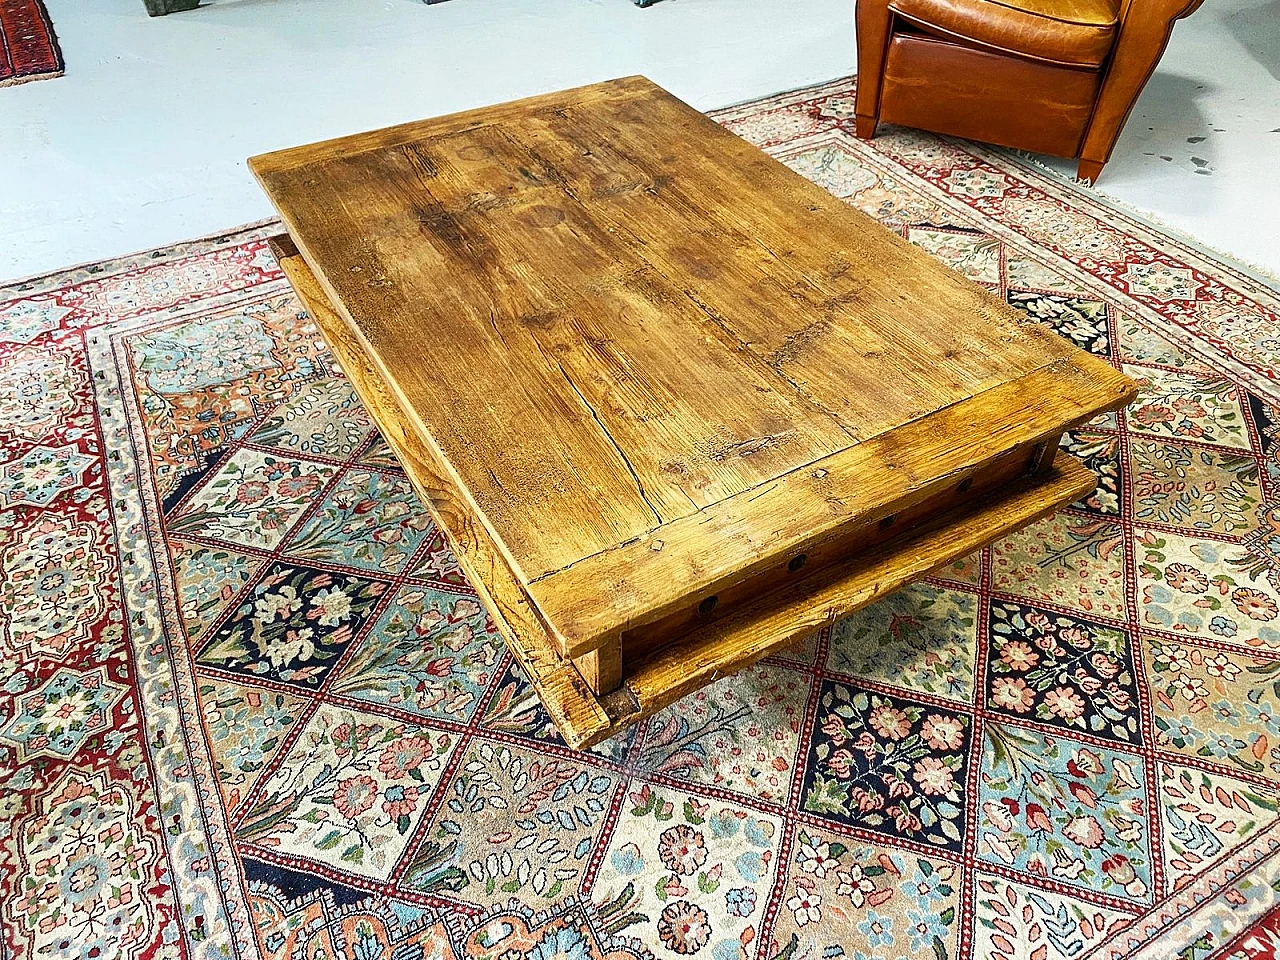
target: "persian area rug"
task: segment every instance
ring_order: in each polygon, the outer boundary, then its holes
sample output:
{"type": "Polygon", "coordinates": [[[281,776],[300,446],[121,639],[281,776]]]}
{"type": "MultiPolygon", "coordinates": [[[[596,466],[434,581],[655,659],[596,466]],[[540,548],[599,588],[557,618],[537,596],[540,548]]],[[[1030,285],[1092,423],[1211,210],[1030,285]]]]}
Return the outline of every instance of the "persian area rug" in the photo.
{"type": "Polygon", "coordinates": [[[703,958],[1201,958],[1221,953],[1280,904],[1280,305],[1276,289],[1050,175],[979,146],[891,128],[869,144],[854,139],[851,79],[720,111],[719,121],[1076,343],[1122,367],[1142,384],[1134,406],[1072,432],[1064,442],[1102,477],[1092,497],[824,631],[799,648],[687,698],[619,740],[585,753],[566,749],[265,248],[265,226],[38,278],[0,290],[0,824],[0,955],[19,960],[75,958],[703,958]]]}
{"type": "Polygon", "coordinates": [[[43,0],[0,0],[0,86],[11,85],[62,75],[64,71],[63,59],[43,0]]]}

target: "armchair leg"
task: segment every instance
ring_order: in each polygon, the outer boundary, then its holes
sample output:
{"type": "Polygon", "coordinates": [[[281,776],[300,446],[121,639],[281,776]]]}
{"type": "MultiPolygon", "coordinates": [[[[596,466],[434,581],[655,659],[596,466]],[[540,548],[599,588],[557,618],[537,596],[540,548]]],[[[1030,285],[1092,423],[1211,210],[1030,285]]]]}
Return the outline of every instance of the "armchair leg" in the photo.
{"type": "Polygon", "coordinates": [[[1185,0],[1184,8],[1170,17],[1166,10],[1159,22],[1155,22],[1155,12],[1173,4],[1129,4],[1130,10],[1116,44],[1114,56],[1107,69],[1095,105],[1094,112],[1079,149],[1081,157],[1101,157],[1102,160],[1080,161],[1079,177],[1093,182],[1107,160],[1139,95],[1167,46],[1176,19],[1193,11],[1199,6],[1200,0],[1185,0]],[[1139,15],[1145,8],[1149,17],[1144,21],[1139,15]]]}
{"type": "Polygon", "coordinates": [[[1091,185],[1095,184],[1103,168],[1105,161],[1091,160],[1081,158],[1078,163],[1077,179],[1087,182],[1091,185]]]}
{"type": "Polygon", "coordinates": [[[871,139],[874,135],[879,117],[881,91],[893,16],[889,7],[889,0],[856,0],[855,9],[857,57],[857,72],[855,106],[855,133],[858,139],[871,139]]]}

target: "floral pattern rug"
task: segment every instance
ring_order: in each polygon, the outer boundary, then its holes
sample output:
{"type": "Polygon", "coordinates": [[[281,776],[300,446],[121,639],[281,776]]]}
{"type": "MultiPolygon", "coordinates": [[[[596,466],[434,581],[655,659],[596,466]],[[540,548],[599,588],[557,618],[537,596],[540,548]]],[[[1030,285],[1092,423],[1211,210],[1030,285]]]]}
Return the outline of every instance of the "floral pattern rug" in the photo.
{"type": "Polygon", "coordinates": [[[721,122],[1071,340],[1128,371],[1142,386],[1136,404],[1071,432],[1064,442],[1102,478],[1092,497],[812,637],[805,645],[686,698],[620,739],[584,753],[566,749],[264,246],[270,225],[38,277],[0,290],[0,957],[27,958],[680,958],[1201,958],[1222,952],[1280,903],[1280,383],[1280,320],[1276,288],[1032,166],[978,146],[891,127],[870,144],[854,140],[851,79],[720,111],[721,122]]]}

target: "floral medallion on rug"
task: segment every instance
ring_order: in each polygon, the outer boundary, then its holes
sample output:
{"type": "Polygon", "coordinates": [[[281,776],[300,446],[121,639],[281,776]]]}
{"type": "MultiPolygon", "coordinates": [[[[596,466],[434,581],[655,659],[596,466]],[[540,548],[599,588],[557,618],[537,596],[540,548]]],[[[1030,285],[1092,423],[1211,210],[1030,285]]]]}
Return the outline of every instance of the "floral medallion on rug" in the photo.
{"type": "Polygon", "coordinates": [[[707,958],[1202,958],[1225,952],[1280,903],[1280,322],[1276,289],[1054,177],[977,145],[891,128],[869,144],[854,139],[851,79],[720,111],[719,121],[1066,337],[1128,371],[1142,386],[1134,406],[1071,432],[1065,441],[1102,479],[1090,498],[814,636],[803,646],[686,698],[620,739],[585,753],[566,749],[269,254],[263,227],[44,276],[0,289],[0,957],[22,960],[77,958],[707,958]]]}

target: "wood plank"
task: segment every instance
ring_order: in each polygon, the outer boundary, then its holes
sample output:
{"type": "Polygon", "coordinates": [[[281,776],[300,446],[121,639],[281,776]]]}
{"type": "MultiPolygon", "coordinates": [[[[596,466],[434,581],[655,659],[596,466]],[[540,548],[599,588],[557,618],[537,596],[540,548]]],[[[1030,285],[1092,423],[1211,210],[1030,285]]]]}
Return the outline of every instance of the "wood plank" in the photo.
{"type": "Polygon", "coordinates": [[[805,622],[804,602],[836,617],[914,575],[976,531],[1001,531],[1083,482],[1076,466],[1051,463],[1061,430],[1131,401],[1137,389],[1128,378],[1041,327],[642,78],[625,79],[253,158],[249,161],[298,244],[279,253],[321,327],[567,738],[587,743],[688,685],[666,666],[680,650],[702,680],[796,637],[783,607],[805,622]]]}
{"type": "Polygon", "coordinates": [[[579,672],[552,647],[535,610],[484,529],[472,519],[468,507],[455,499],[452,482],[446,478],[432,450],[412,433],[396,427],[403,422],[392,396],[365,357],[363,348],[331,304],[288,236],[274,238],[269,242],[273,253],[360,399],[382,431],[382,435],[406,471],[406,475],[447,540],[470,584],[475,588],[488,613],[532,683],[556,725],[573,745],[606,738],[612,725],[579,672]]]}
{"type": "Polygon", "coordinates": [[[1090,374],[1064,359],[1030,374],[847,449],[657,529],[653,533],[586,558],[531,582],[528,588],[545,621],[553,625],[562,653],[577,657],[620,630],[627,631],[692,605],[766,569],[785,566],[795,555],[813,553],[831,539],[853,536],[860,526],[911,507],[961,482],[979,464],[989,462],[1031,442],[1062,432],[1063,427],[1092,417],[1099,408],[1115,408],[1132,401],[1136,387],[1123,378],[1108,402],[1089,391],[1090,374]]]}
{"type": "MultiPolygon", "coordinates": [[[[1123,377],[1050,334],[640,77],[254,158],[251,163],[330,297],[349,322],[403,410],[409,428],[433,448],[517,578],[525,583],[650,535],[786,474],[1068,356],[1081,374],[1071,386],[1095,412],[1112,403],[1123,377]]],[[[625,621],[652,614],[653,596],[625,621]]]]}
{"type": "Polygon", "coordinates": [[[457,504],[428,447],[411,434],[396,428],[395,398],[385,389],[342,319],[329,305],[322,289],[288,237],[273,238],[271,248],[356,392],[377,422],[388,424],[383,435],[450,544],[461,567],[570,746],[584,748],[616,734],[696,688],[796,642],[832,620],[836,610],[856,609],[1092,491],[1097,479],[1073,458],[1060,453],[1050,471],[983,501],[973,501],[876,549],[859,563],[832,573],[825,581],[803,581],[762,608],[740,610],[733,618],[720,620],[645,661],[626,666],[625,684],[612,694],[597,696],[571,661],[562,658],[537,614],[482,528],[468,518],[466,506],[457,504]]]}
{"type": "Polygon", "coordinates": [[[768,603],[774,592],[810,577],[820,582],[830,567],[845,569],[858,565],[867,551],[943,513],[953,513],[1028,476],[1048,468],[1059,445],[1060,434],[1050,434],[1042,440],[1019,445],[973,469],[952,476],[948,484],[935,484],[900,502],[891,514],[869,516],[841,527],[836,534],[807,543],[803,550],[786,553],[786,561],[762,567],[755,573],[742,572],[713,587],[698,604],[675,610],[652,621],[634,626],[622,633],[623,661],[631,664],[717,619],[735,615],[738,607],[768,603]]]}
{"type": "Polygon", "coordinates": [[[302,167],[338,158],[387,149],[449,133],[461,132],[486,125],[507,123],[546,109],[561,109],[570,104],[583,107],[628,99],[653,87],[651,81],[642,76],[634,75],[605,82],[537,95],[473,110],[403,123],[383,128],[329,139],[260,154],[250,158],[253,171],[259,177],[284,174],[302,167]]]}
{"type": "MultiPolygon", "coordinates": [[[[800,176],[673,97],[655,96],[644,102],[645,125],[666,131],[663,137],[635,136],[631,114],[568,109],[532,116],[517,134],[578,197],[599,198],[593,210],[616,231],[630,235],[656,269],[683,280],[687,295],[747,349],[775,367],[816,403],[867,437],[1018,375],[1070,350],[1060,339],[901,239],[800,176]],[[892,390],[885,390],[886,357],[892,357],[892,390]]],[[[1094,372],[1105,379],[1115,375],[1095,359],[1094,372]]]]}
{"type": "Polygon", "coordinates": [[[766,605],[741,612],[738,617],[716,622],[643,662],[630,666],[624,690],[602,700],[616,731],[625,728],[695,690],[743,668],[835,622],[841,610],[859,609],[922,577],[1085,496],[1095,488],[1097,480],[1090,470],[1070,455],[1059,452],[1049,472],[1025,480],[1022,484],[942,517],[868,553],[854,568],[832,571],[826,584],[797,584],[794,590],[766,605]]]}

